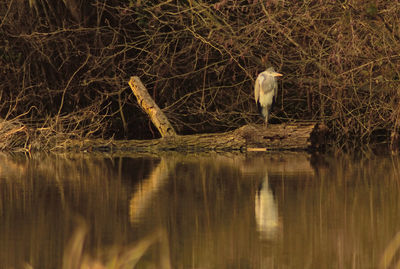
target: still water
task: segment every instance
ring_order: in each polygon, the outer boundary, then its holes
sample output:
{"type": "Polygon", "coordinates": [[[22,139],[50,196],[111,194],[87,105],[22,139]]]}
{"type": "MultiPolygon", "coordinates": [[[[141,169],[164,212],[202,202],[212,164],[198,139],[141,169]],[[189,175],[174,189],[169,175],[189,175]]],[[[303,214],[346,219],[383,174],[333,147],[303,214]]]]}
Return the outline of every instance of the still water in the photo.
{"type": "Polygon", "coordinates": [[[103,264],[113,268],[110,264],[126,263],[137,268],[394,268],[399,261],[400,245],[400,158],[391,156],[363,158],[355,160],[349,157],[316,156],[300,153],[263,154],[256,153],[248,155],[216,154],[193,155],[131,156],[120,157],[101,155],[34,155],[29,157],[22,155],[0,155],[0,268],[76,268],[103,264]]]}

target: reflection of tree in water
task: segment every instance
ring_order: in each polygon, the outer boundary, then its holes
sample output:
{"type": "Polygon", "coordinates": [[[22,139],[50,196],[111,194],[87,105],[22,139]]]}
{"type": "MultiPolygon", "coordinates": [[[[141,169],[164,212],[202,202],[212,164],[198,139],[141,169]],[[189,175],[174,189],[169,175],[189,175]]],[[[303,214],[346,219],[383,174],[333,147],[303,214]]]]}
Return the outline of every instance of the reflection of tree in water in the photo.
{"type": "Polygon", "coordinates": [[[281,157],[259,156],[253,159],[243,155],[214,155],[210,154],[205,157],[193,155],[178,155],[162,157],[159,164],[136,188],[130,200],[130,219],[135,229],[145,234],[164,227],[167,231],[170,245],[172,267],[230,268],[230,265],[247,265],[253,268],[259,268],[259,264],[266,259],[262,249],[262,238],[275,238],[278,228],[278,208],[269,185],[267,169],[275,173],[286,171],[295,171],[299,166],[303,169],[308,161],[306,157],[297,156],[293,157],[297,164],[305,165],[294,165],[289,157],[281,157]],[[258,187],[261,174],[264,178],[260,190],[258,187]]]}
{"type": "Polygon", "coordinates": [[[146,211],[151,205],[152,200],[154,197],[160,190],[166,182],[169,175],[169,171],[175,167],[175,161],[171,160],[167,160],[163,157],[158,165],[154,168],[152,172],[146,179],[142,181],[133,195],[130,201],[130,212],[129,210],[130,218],[131,223],[141,222],[140,221],[146,211]]]}
{"type": "MultiPolygon", "coordinates": [[[[227,263],[237,264],[237,259],[248,259],[247,254],[239,253],[243,248],[247,253],[248,247],[239,247],[238,245],[247,244],[249,236],[246,232],[250,225],[254,224],[254,211],[248,209],[252,207],[251,198],[247,194],[251,194],[251,184],[242,180],[240,170],[237,164],[233,165],[233,159],[221,156],[216,156],[205,158],[181,155],[175,156],[162,157],[158,166],[139,184],[134,192],[130,201],[130,218],[134,228],[145,233],[162,228],[167,229],[170,244],[172,267],[188,268],[193,266],[204,268],[226,268],[227,263]]],[[[254,242],[255,237],[252,233],[250,242],[254,242]]]]}
{"type": "MultiPolygon", "coordinates": [[[[314,171],[306,154],[208,155],[204,157],[197,155],[169,155],[159,158],[108,158],[85,155],[68,158],[39,156],[6,158],[0,154],[0,210],[3,220],[0,230],[0,268],[21,268],[14,264],[29,260],[33,268],[61,268],[62,251],[76,226],[73,218],[77,213],[83,217],[88,227],[83,252],[97,259],[97,250],[109,250],[108,246],[120,245],[118,254],[128,254],[127,258],[137,257],[138,269],[150,264],[165,269],[171,260],[171,268],[306,268],[352,267],[368,268],[380,262],[392,265],[398,257],[398,216],[394,213],[399,212],[399,159],[394,157],[355,161],[343,158],[332,157],[327,166],[314,171]],[[275,229],[273,223],[278,217],[279,223],[275,229]]],[[[83,244],[82,233],[74,238],[83,244]]]]}

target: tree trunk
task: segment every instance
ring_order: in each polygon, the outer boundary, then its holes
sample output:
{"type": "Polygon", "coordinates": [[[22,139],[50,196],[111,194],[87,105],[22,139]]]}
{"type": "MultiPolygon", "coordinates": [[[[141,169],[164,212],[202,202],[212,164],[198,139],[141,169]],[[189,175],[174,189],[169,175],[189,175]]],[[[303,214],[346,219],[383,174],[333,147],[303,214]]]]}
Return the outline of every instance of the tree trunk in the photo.
{"type": "Polygon", "coordinates": [[[320,148],[324,143],[323,139],[326,130],[323,125],[312,123],[292,123],[290,124],[270,124],[267,129],[264,125],[246,125],[236,130],[223,133],[167,136],[163,138],[150,140],[126,140],[108,141],[101,140],[75,141],[68,141],[68,144],[60,147],[68,150],[91,151],[122,152],[158,152],[167,151],[190,152],[215,151],[219,152],[226,151],[270,151],[293,150],[312,150],[320,148]]]}

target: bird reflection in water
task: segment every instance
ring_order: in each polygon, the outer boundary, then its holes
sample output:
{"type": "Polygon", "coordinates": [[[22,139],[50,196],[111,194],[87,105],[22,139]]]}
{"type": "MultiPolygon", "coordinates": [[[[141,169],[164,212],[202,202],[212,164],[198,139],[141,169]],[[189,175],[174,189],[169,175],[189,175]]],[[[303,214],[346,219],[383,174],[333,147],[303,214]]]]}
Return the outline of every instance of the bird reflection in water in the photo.
{"type": "Polygon", "coordinates": [[[278,215],[278,206],[274,198],[274,196],[269,184],[268,172],[267,171],[258,191],[257,192],[255,198],[255,215],[257,227],[261,239],[272,239],[276,238],[278,231],[279,224],[278,215]]]}

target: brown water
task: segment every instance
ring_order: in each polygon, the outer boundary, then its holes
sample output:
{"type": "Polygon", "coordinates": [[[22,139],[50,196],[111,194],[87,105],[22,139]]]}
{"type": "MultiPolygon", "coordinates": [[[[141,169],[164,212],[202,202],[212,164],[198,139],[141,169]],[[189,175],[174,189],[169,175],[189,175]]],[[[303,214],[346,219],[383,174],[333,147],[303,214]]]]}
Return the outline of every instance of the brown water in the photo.
{"type": "Polygon", "coordinates": [[[71,261],[79,263],[105,263],[111,260],[128,260],[138,268],[379,268],[392,268],[399,262],[400,232],[400,161],[398,157],[374,157],[354,161],[348,157],[311,157],[307,154],[297,153],[268,155],[264,153],[245,155],[166,155],[162,157],[145,157],[141,156],[115,157],[92,155],[58,156],[35,155],[31,157],[0,155],[0,268],[63,268],[73,268],[71,261]],[[84,241],[83,250],[78,249],[84,241]]]}

